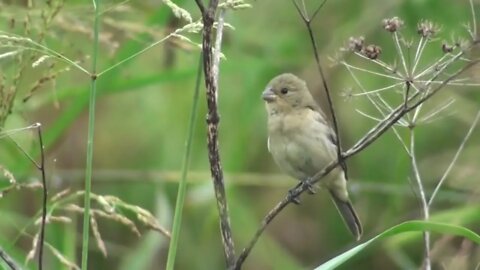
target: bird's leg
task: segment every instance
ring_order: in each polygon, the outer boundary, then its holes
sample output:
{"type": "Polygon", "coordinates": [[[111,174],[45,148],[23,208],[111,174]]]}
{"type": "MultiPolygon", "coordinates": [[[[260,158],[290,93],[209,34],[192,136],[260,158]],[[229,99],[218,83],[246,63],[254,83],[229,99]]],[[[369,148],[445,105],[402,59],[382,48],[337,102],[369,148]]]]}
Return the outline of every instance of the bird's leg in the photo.
{"type": "Polygon", "coordinates": [[[310,178],[306,178],[306,179],[300,181],[300,185],[298,186],[302,185],[300,186],[306,186],[307,190],[308,193],[312,195],[315,194],[316,194],[317,191],[315,189],[309,181],[310,181],[310,178]]]}

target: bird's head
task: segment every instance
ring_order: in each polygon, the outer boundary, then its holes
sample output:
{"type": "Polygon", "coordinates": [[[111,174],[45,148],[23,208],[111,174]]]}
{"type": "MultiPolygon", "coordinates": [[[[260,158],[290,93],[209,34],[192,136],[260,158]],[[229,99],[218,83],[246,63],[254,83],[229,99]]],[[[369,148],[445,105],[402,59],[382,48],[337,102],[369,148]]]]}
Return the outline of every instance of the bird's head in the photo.
{"type": "Polygon", "coordinates": [[[312,106],[316,106],[312,96],[309,91],[305,82],[293,74],[288,73],[284,73],[273,78],[268,84],[266,88],[262,93],[262,97],[266,104],[268,110],[276,113],[283,112],[287,112],[294,109],[312,106]]]}

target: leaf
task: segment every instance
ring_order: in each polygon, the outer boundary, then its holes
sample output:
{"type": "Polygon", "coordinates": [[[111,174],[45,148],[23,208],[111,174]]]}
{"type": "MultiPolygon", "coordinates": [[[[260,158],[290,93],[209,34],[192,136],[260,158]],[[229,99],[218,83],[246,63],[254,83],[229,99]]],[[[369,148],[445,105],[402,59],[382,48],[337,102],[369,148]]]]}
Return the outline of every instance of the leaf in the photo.
{"type": "Polygon", "coordinates": [[[408,221],[395,226],[394,226],[371,239],[333,258],[316,268],[315,270],[325,270],[334,269],[344,263],[357,254],[375,242],[383,238],[407,232],[426,231],[462,236],[480,245],[480,236],[474,232],[464,227],[443,223],[420,221],[408,221]]]}
{"type": "MultiPolygon", "coordinates": [[[[430,215],[430,221],[435,222],[443,223],[447,223],[458,226],[466,226],[467,224],[471,224],[480,220],[480,207],[476,205],[471,206],[465,206],[447,209],[438,212],[430,215]]],[[[420,230],[419,232],[399,235],[397,235],[388,239],[385,244],[389,247],[394,248],[407,244],[411,242],[416,241],[421,234],[420,230]]]]}

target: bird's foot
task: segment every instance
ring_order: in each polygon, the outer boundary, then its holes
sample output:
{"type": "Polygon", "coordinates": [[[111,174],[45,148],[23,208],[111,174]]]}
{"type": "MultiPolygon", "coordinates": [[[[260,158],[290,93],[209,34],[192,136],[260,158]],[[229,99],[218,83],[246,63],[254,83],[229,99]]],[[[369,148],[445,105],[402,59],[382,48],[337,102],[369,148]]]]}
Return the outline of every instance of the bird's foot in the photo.
{"type": "Polygon", "coordinates": [[[289,190],[288,193],[288,200],[293,203],[297,205],[301,204],[300,203],[300,200],[297,195],[294,194],[293,190],[289,190]]]}
{"type": "Polygon", "coordinates": [[[315,188],[311,183],[310,185],[310,178],[308,178],[306,179],[301,181],[301,186],[305,186],[307,190],[308,193],[312,195],[315,194],[316,194],[317,190],[315,188]]]}

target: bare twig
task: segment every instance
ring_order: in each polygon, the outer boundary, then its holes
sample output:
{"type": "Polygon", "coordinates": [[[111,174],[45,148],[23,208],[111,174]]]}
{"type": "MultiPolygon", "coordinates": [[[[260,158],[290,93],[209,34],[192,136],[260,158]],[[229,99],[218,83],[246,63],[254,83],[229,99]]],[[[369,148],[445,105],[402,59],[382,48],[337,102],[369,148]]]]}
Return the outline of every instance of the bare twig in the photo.
{"type": "MultiPolygon", "coordinates": [[[[423,184],[418,167],[418,164],[416,160],[415,147],[415,127],[413,124],[410,130],[410,157],[412,168],[413,174],[419,193],[419,197],[422,207],[424,220],[429,221],[429,207],[427,201],[426,195],[423,184]]],[[[424,249],[425,254],[424,263],[424,270],[431,270],[430,241],[430,234],[427,230],[423,233],[424,237],[424,249]]]]}
{"type": "Polygon", "coordinates": [[[195,0],[198,7],[201,12],[202,16],[203,16],[204,13],[205,15],[205,8],[203,3],[202,0],[195,0]]]}
{"type": "Polygon", "coordinates": [[[9,255],[0,247],[0,257],[8,266],[11,270],[19,270],[21,269],[9,255]]]}
{"type": "Polygon", "coordinates": [[[14,143],[25,157],[27,157],[41,174],[43,195],[42,204],[42,213],[40,229],[40,235],[38,239],[38,269],[41,270],[43,269],[43,257],[45,234],[45,230],[47,210],[48,191],[46,181],[45,161],[44,146],[41,127],[41,123],[36,123],[25,128],[22,128],[7,132],[2,132],[0,135],[0,139],[6,136],[14,143]],[[32,128],[36,128],[39,142],[40,158],[40,162],[35,161],[35,159],[22,147],[12,138],[9,136],[15,131],[21,131],[26,130],[32,128]]]}
{"type": "Polygon", "coordinates": [[[477,114],[468,131],[460,145],[451,162],[447,168],[441,179],[439,181],[430,197],[429,201],[428,202],[428,206],[432,206],[431,205],[438,192],[440,188],[443,184],[445,180],[448,176],[455,163],[463,149],[466,143],[470,137],[480,118],[480,110],[477,114]]]}
{"type": "Polygon", "coordinates": [[[218,209],[220,217],[220,227],[222,239],[226,260],[227,268],[229,268],[235,263],[235,254],[227,202],[226,197],[224,179],[220,158],[218,143],[218,125],[220,120],[217,106],[218,86],[220,47],[222,39],[222,27],[224,13],[220,12],[217,28],[216,42],[217,46],[212,54],[212,31],[219,0],[211,0],[207,9],[205,9],[201,0],[195,0],[202,14],[203,28],[202,46],[203,54],[203,65],[205,77],[206,92],[208,112],[207,117],[208,132],[207,139],[209,155],[209,159],[218,209]]]}
{"type": "Polygon", "coordinates": [[[41,172],[43,191],[42,209],[41,228],[40,226],[39,251],[38,266],[39,270],[43,270],[43,255],[45,235],[45,229],[47,210],[47,205],[48,193],[46,181],[45,164],[44,146],[43,141],[41,128],[41,124],[38,122],[37,132],[39,141],[40,153],[40,166],[38,168],[41,172]]]}
{"type": "MultiPolygon", "coordinates": [[[[413,110],[435,95],[450,82],[478,63],[480,59],[469,63],[455,73],[451,75],[440,84],[433,88],[429,93],[418,98],[419,94],[412,94],[408,100],[408,104],[412,103],[414,104],[405,106],[403,103],[393,110],[390,114],[386,116],[384,120],[372,128],[348,150],[342,153],[343,161],[357,154],[374,142],[407,113],[413,110]]],[[[264,218],[255,234],[248,244],[237,258],[234,269],[239,269],[247,257],[261,235],[265,230],[267,226],[286,206],[292,202],[292,199],[297,197],[308,189],[308,187],[318,182],[326,175],[339,165],[339,160],[331,162],[325,167],[302,185],[297,186],[289,190],[286,196],[272,208],[264,218]]]]}
{"type": "Polygon", "coordinates": [[[478,40],[477,31],[476,17],[474,5],[473,0],[471,0],[469,1],[470,5],[472,18],[472,35],[473,35],[472,39],[477,40],[478,40]]]}

